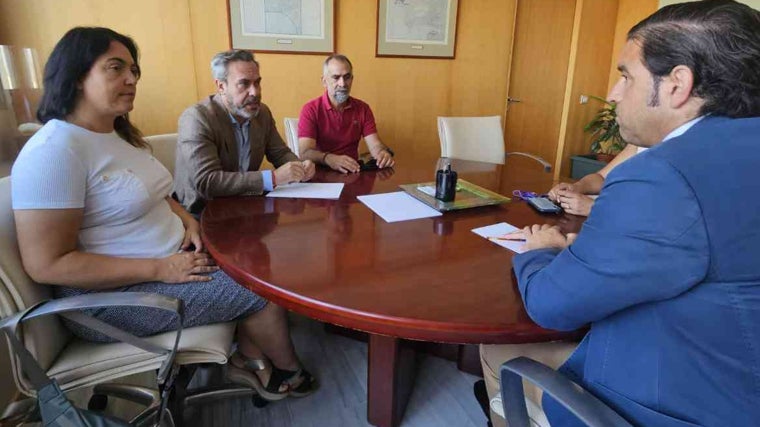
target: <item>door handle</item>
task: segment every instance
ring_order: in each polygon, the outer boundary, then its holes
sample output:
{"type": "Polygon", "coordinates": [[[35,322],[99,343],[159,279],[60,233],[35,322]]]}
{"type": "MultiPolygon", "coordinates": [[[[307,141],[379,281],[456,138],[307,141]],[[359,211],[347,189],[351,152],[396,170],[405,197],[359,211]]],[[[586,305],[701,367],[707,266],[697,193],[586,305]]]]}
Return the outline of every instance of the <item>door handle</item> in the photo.
{"type": "Polygon", "coordinates": [[[508,103],[518,103],[523,102],[519,99],[513,98],[512,97],[508,97],[507,100],[508,103]]]}

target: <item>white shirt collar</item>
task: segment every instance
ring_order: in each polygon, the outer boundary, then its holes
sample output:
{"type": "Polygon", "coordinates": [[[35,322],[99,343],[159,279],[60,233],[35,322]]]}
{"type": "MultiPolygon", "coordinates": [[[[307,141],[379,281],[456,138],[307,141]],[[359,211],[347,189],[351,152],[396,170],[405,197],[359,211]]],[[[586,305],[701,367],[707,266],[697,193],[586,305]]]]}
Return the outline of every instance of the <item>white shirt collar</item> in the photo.
{"type": "Polygon", "coordinates": [[[680,126],[669,133],[662,141],[663,142],[676,137],[680,136],[690,129],[694,125],[703,119],[706,116],[700,116],[680,126]]]}

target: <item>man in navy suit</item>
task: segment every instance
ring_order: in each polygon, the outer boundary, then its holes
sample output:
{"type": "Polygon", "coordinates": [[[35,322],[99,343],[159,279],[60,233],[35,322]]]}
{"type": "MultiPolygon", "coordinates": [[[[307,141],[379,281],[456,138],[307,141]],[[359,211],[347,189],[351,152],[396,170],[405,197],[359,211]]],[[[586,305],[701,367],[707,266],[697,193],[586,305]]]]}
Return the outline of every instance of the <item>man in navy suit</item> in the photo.
{"type": "MultiPolygon", "coordinates": [[[[557,227],[534,225],[521,231],[529,251],[514,257],[514,268],[525,306],[531,318],[543,327],[569,331],[590,323],[591,330],[560,370],[637,426],[750,426],[760,422],[760,12],[730,0],[708,0],[665,7],[631,29],[619,60],[621,76],[608,97],[616,103],[621,134],[628,143],[653,148],[625,162],[610,173],[587,221],[578,235],[563,235],[557,227]]],[[[552,426],[581,425],[570,413],[545,394],[542,406],[552,426]]],[[[497,367],[502,360],[487,363],[497,367]]]]}

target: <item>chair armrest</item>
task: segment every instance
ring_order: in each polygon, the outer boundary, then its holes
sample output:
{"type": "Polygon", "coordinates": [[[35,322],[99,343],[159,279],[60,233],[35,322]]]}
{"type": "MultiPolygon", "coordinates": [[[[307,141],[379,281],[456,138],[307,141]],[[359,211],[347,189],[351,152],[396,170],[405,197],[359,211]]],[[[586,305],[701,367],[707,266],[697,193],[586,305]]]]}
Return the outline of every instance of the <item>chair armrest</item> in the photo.
{"type": "Polygon", "coordinates": [[[528,380],[547,393],[589,427],[632,427],[632,425],[611,409],[606,404],[560,373],[540,363],[525,357],[519,357],[503,363],[500,369],[502,402],[507,424],[512,427],[528,427],[529,424],[522,383],[523,378],[528,380]]]}
{"type": "Polygon", "coordinates": [[[17,325],[28,320],[53,314],[59,314],[71,320],[149,352],[168,355],[159,369],[158,378],[159,385],[164,383],[172,368],[181,336],[184,314],[184,306],[182,300],[159,294],[140,292],[100,292],[44,301],[6,318],[0,319],[0,329],[4,329],[10,334],[15,334],[17,325]],[[134,306],[155,308],[174,312],[177,316],[177,329],[174,344],[171,350],[164,349],[118,328],[95,318],[77,312],[77,310],[118,306],[134,306]]]}
{"type": "MultiPolygon", "coordinates": [[[[183,314],[183,308],[181,300],[171,297],[159,294],[140,292],[98,292],[51,300],[43,302],[25,316],[24,321],[43,316],[75,310],[121,306],[133,306],[150,307],[174,312],[178,314],[183,314]]],[[[15,317],[22,317],[21,312],[0,320],[0,329],[8,323],[15,317]]]]}
{"type": "Polygon", "coordinates": [[[552,165],[541,157],[533,154],[522,152],[506,152],[505,157],[513,155],[517,155],[527,157],[532,159],[538,162],[543,165],[545,173],[551,172],[552,168],[552,165]]]}

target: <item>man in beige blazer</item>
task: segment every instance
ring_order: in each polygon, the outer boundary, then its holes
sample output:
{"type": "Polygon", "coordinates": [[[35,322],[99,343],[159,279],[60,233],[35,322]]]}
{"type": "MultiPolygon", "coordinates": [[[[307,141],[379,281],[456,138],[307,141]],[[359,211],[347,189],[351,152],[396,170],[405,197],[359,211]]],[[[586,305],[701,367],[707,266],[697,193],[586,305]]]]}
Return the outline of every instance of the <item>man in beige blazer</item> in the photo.
{"type": "Polygon", "coordinates": [[[302,162],[288,147],[279,134],[270,110],[261,100],[261,78],[258,63],[249,51],[231,50],[214,55],[211,66],[217,89],[217,93],[188,108],[180,117],[178,127],[178,141],[176,157],[174,192],[179,201],[194,215],[199,215],[207,201],[215,197],[237,195],[258,195],[274,189],[277,185],[308,180],[313,177],[315,170],[313,162],[307,160],[302,162]],[[264,156],[277,169],[259,171],[264,156]]]}

